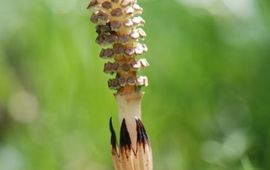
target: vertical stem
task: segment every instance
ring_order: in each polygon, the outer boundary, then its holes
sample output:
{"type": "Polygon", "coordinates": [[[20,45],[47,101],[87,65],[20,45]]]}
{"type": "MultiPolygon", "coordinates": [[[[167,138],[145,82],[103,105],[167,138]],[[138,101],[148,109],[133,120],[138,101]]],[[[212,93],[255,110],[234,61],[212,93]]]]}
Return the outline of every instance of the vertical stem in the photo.
{"type": "Polygon", "coordinates": [[[115,132],[112,123],[112,119],[110,119],[111,142],[113,162],[116,170],[152,170],[152,153],[149,139],[141,120],[141,101],[143,96],[143,92],[140,92],[141,87],[149,84],[146,76],[139,76],[138,71],[145,68],[149,65],[146,59],[138,59],[137,57],[145,53],[148,49],[146,45],[140,42],[145,38],[146,34],[141,27],[144,25],[145,21],[139,16],[143,10],[137,3],[137,0],[91,0],[87,9],[91,9],[93,12],[90,19],[96,26],[96,31],[98,34],[96,41],[99,44],[103,46],[99,56],[102,58],[110,60],[104,66],[104,73],[115,74],[115,78],[109,80],[108,83],[109,88],[117,91],[115,95],[118,104],[119,112],[119,119],[121,124],[120,133],[120,143],[118,146],[115,132]]]}
{"type": "Polygon", "coordinates": [[[132,94],[127,94],[123,95],[119,94],[115,95],[116,100],[117,100],[119,111],[119,120],[121,123],[123,119],[125,119],[130,136],[132,144],[132,148],[135,149],[136,147],[137,134],[136,129],[136,123],[135,118],[137,118],[141,119],[141,101],[143,94],[144,93],[130,93],[132,94]]]}

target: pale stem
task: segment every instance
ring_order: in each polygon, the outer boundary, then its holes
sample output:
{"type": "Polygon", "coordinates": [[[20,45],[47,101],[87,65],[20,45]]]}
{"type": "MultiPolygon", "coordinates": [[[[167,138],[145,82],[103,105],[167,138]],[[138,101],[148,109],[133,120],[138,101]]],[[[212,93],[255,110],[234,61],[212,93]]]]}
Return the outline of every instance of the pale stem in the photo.
{"type": "Polygon", "coordinates": [[[122,94],[116,94],[115,97],[117,101],[119,110],[119,118],[120,124],[124,118],[125,119],[128,131],[129,131],[130,136],[132,144],[133,149],[136,149],[137,132],[136,131],[136,123],[135,118],[137,118],[141,119],[141,101],[143,94],[144,93],[133,93],[129,94],[120,95],[122,94]]]}

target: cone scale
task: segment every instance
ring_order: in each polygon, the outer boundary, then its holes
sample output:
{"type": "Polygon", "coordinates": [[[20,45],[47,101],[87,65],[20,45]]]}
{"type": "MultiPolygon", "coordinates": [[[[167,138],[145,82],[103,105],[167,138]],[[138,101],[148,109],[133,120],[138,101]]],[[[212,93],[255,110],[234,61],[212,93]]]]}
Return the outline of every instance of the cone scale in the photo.
{"type": "Polygon", "coordinates": [[[112,119],[110,119],[111,142],[112,148],[112,157],[115,170],[152,170],[152,155],[150,143],[141,119],[141,101],[143,96],[143,92],[141,92],[141,87],[148,85],[148,80],[146,76],[139,76],[138,73],[139,70],[149,66],[147,60],[143,58],[138,58],[148,50],[146,45],[142,42],[146,35],[142,28],[145,22],[142,17],[138,16],[142,13],[143,9],[138,5],[136,0],[92,0],[87,7],[92,13],[90,19],[96,26],[97,37],[96,41],[102,48],[99,56],[107,61],[104,65],[104,72],[110,74],[114,74],[115,78],[108,80],[108,87],[117,92],[114,94],[118,105],[119,111],[119,119],[121,123],[120,134],[120,142],[118,146],[116,135],[112,123],[112,119]]]}

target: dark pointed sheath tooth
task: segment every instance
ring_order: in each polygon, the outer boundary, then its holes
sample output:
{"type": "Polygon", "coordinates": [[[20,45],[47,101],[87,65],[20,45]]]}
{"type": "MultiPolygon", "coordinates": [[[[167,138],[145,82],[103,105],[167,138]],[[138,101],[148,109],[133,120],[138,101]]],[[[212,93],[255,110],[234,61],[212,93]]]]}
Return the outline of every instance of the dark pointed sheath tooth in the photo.
{"type": "Polygon", "coordinates": [[[143,142],[143,131],[138,121],[138,119],[134,120],[136,121],[136,125],[137,137],[137,143],[142,144],[143,142]]]}
{"type": "Polygon", "coordinates": [[[143,126],[142,122],[139,120],[138,120],[140,125],[139,126],[141,130],[141,136],[142,134],[141,138],[142,136],[142,141],[141,141],[143,144],[144,146],[147,142],[148,144],[148,138],[143,126]]]}
{"type": "Polygon", "coordinates": [[[117,140],[114,128],[113,129],[112,118],[111,116],[109,123],[109,125],[111,136],[111,144],[114,149],[116,149],[117,144],[117,140]]]}
{"type": "Polygon", "coordinates": [[[143,124],[141,120],[139,118],[138,120],[139,125],[141,128],[143,133],[144,141],[148,143],[149,141],[148,136],[145,129],[143,124]]]}
{"type": "Polygon", "coordinates": [[[126,123],[124,118],[121,125],[120,136],[120,147],[123,148],[131,149],[131,141],[129,133],[127,129],[126,123]]]}
{"type": "Polygon", "coordinates": [[[138,144],[142,144],[144,151],[145,153],[145,146],[149,144],[148,137],[145,130],[143,125],[140,119],[138,119],[136,120],[137,136],[137,140],[138,144]]]}

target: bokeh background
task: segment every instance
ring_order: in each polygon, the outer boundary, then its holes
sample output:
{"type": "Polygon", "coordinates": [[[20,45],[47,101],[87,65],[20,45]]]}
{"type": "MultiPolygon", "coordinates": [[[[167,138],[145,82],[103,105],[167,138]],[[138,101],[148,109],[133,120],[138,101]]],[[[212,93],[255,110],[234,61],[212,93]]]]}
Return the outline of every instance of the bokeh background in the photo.
{"type": "MultiPolygon", "coordinates": [[[[149,77],[150,86],[145,89],[146,93],[143,102],[143,120],[151,139],[153,149],[155,170],[270,170],[270,0],[140,0],[140,5],[144,8],[145,30],[148,34],[146,41],[150,50],[145,56],[152,66],[141,73],[149,77]]],[[[108,122],[110,116],[114,117],[114,122],[118,128],[117,108],[112,93],[107,87],[106,81],[110,77],[102,72],[104,61],[98,57],[100,48],[95,42],[96,33],[89,19],[90,13],[86,9],[88,0],[0,0],[0,170],[113,170],[110,153],[108,122]]]]}

